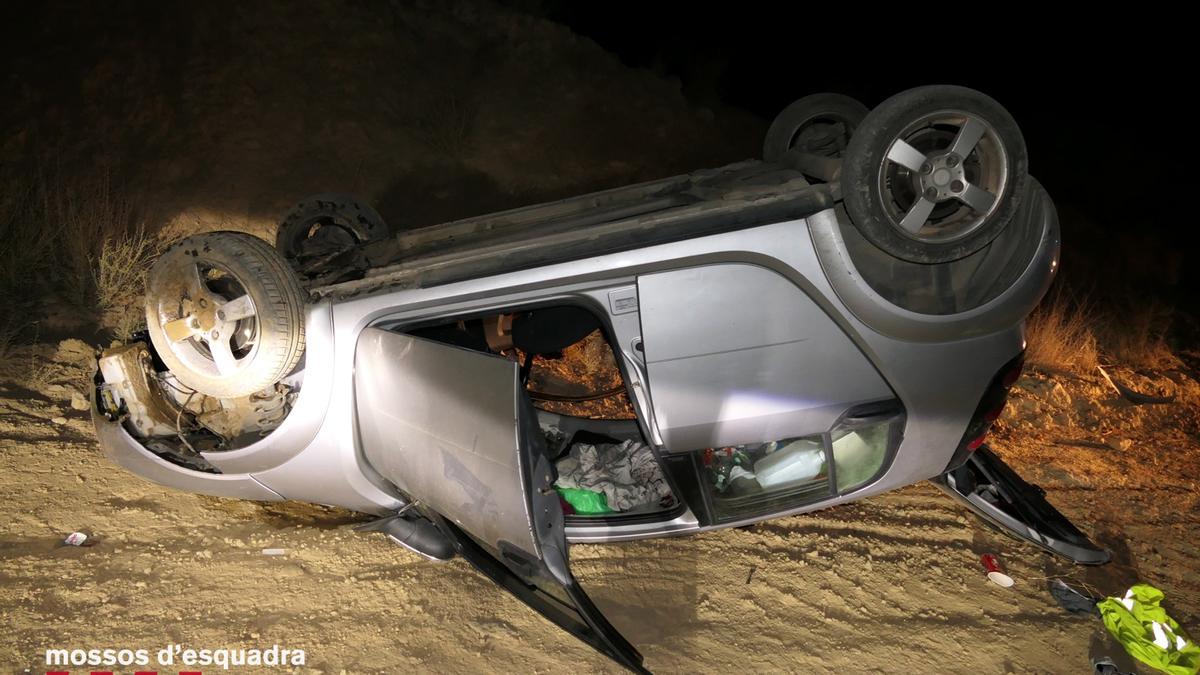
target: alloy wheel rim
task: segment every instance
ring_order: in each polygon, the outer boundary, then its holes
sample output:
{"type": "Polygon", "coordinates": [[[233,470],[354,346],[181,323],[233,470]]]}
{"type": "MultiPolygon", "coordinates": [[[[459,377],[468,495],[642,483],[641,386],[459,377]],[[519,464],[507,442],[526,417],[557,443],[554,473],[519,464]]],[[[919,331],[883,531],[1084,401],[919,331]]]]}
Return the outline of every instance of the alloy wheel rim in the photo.
{"type": "Polygon", "coordinates": [[[260,327],[254,302],[247,292],[245,284],[229,271],[217,265],[200,261],[187,260],[160,280],[160,287],[168,291],[155,303],[158,322],[173,355],[190,370],[211,377],[235,377],[248,367],[258,350],[260,327]]]}
{"type": "Polygon", "coordinates": [[[980,229],[997,210],[1008,187],[1009,179],[1007,151],[994,128],[979,116],[959,110],[943,110],[926,115],[905,127],[892,142],[879,167],[877,180],[885,211],[892,225],[905,237],[927,243],[948,243],[965,238],[980,229]]]}

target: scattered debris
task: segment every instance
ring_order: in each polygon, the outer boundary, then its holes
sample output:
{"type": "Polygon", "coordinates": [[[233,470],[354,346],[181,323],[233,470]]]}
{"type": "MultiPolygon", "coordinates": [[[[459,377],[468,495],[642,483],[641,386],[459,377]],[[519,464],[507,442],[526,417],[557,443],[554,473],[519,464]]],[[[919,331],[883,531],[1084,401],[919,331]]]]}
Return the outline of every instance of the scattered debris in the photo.
{"type": "Polygon", "coordinates": [[[1058,382],[1053,382],[1050,388],[1048,396],[1051,403],[1061,408],[1069,408],[1072,404],[1072,397],[1064,386],[1058,382]]]}
{"type": "Polygon", "coordinates": [[[262,554],[268,556],[281,556],[287,554],[287,549],[281,548],[266,548],[262,550],[262,554]]]}
{"type": "Polygon", "coordinates": [[[1103,367],[1097,365],[1097,368],[1105,380],[1117,391],[1119,395],[1128,400],[1136,405],[1161,404],[1174,402],[1176,398],[1175,395],[1163,396],[1158,396],[1143,394],[1135,391],[1115,380],[1107,374],[1103,367]]]}
{"type": "Polygon", "coordinates": [[[62,540],[62,545],[81,547],[89,547],[98,544],[98,539],[84,532],[77,531],[69,534],[62,540]]]}
{"type": "Polygon", "coordinates": [[[1115,663],[1112,657],[1108,656],[1099,656],[1091,658],[1094,675],[1137,675],[1133,670],[1124,670],[1115,663]]]}
{"type": "Polygon", "coordinates": [[[1053,442],[1057,445],[1068,446],[1074,446],[1116,451],[1117,448],[1106,442],[1087,439],[1059,438],[1055,438],[1053,442]]]}
{"type": "Polygon", "coordinates": [[[557,460],[558,478],[554,485],[556,489],[571,488],[604,495],[605,499],[603,504],[593,497],[576,501],[572,498],[586,496],[579,492],[563,495],[579,513],[607,513],[611,511],[621,512],[649,505],[660,505],[673,494],[649,445],[633,440],[626,440],[622,442],[573,443],[566,456],[557,460]]]}
{"type": "Polygon", "coordinates": [[[90,402],[82,395],[77,392],[72,395],[70,404],[72,409],[78,411],[88,411],[90,408],[90,402]]]}
{"type": "Polygon", "coordinates": [[[751,581],[754,574],[757,568],[757,565],[752,565],[749,570],[746,581],[747,586],[751,581]]]}
{"type": "Polygon", "coordinates": [[[67,418],[62,416],[56,416],[51,419],[51,422],[58,425],[64,425],[68,423],[67,418]]]}
{"type": "Polygon", "coordinates": [[[1075,588],[1058,578],[1050,580],[1049,587],[1050,593],[1063,609],[1076,616],[1099,616],[1099,612],[1096,608],[1097,603],[1103,598],[1092,595],[1089,591],[1075,588]]]}
{"type": "Polygon", "coordinates": [[[992,554],[983,554],[980,559],[987,573],[987,578],[993,583],[1004,588],[1008,588],[1014,585],[1014,580],[1009,576],[1003,572],[998,560],[996,556],[992,554]]]}
{"type": "Polygon", "coordinates": [[[563,514],[570,515],[578,514],[583,515],[592,515],[609,514],[615,512],[607,505],[607,499],[604,493],[586,489],[556,486],[555,489],[566,504],[563,514]]]}

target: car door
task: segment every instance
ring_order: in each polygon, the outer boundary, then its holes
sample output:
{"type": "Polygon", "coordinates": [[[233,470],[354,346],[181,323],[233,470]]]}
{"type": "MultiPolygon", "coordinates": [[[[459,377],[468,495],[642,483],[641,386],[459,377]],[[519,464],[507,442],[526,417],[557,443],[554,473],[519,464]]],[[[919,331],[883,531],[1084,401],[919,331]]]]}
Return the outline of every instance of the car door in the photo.
{"type": "Polygon", "coordinates": [[[855,405],[890,399],[895,396],[876,370],[838,325],[797,285],[773,270],[752,264],[720,263],[640,275],[638,285],[643,344],[654,415],[668,452],[678,452],[805,436],[827,432],[845,411],[855,405]]]}
{"type": "Polygon", "coordinates": [[[589,598],[570,571],[563,512],[554,485],[557,475],[532,407],[522,388],[517,364],[500,357],[370,327],[362,332],[356,349],[355,392],[361,445],[365,458],[376,471],[430,511],[437,525],[452,541],[457,552],[488,577],[560,627],[625,667],[643,673],[642,656],[609,622],[589,598]]]}

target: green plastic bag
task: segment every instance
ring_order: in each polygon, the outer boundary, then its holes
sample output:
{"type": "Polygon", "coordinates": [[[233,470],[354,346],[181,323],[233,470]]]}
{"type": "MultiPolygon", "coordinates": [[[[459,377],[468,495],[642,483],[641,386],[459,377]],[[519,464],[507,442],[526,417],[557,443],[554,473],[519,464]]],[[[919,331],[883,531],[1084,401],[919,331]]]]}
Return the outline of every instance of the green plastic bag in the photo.
{"type": "Polygon", "coordinates": [[[583,489],[554,486],[555,488],[566,502],[570,504],[578,515],[601,515],[615,512],[607,504],[607,500],[605,494],[583,489]]]}
{"type": "Polygon", "coordinates": [[[1124,598],[1109,597],[1096,604],[1106,628],[1126,649],[1130,655],[1148,665],[1171,675],[1196,675],[1200,670],[1200,649],[1160,605],[1165,595],[1160,590],[1147,584],[1135,584],[1129,589],[1124,598]]]}

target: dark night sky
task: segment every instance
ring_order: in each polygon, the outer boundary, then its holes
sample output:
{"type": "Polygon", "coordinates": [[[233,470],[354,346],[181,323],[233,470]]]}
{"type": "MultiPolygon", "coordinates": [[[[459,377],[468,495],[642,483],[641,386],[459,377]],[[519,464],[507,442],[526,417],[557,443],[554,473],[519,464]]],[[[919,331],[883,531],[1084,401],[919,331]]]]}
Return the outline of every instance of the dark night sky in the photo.
{"type": "Polygon", "coordinates": [[[1145,289],[1195,309],[1200,276],[1185,260],[1200,244],[1191,197],[1195,192],[1195,133],[1187,129],[1192,117],[1193,44],[1195,37],[1179,34],[1190,22],[1149,8],[1097,10],[1049,24],[1047,13],[1005,5],[1006,24],[998,23],[995,12],[949,16],[949,10],[916,7],[901,18],[882,15],[872,5],[761,5],[741,3],[719,10],[693,5],[685,12],[678,5],[568,2],[564,0],[515,0],[512,4],[547,16],[598,42],[631,66],[648,68],[680,78],[685,94],[696,104],[719,102],[749,111],[767,120],[792,100],[812,92],[833,91],[850,94],[872,107],[902,89],[925,84],[952,83],[983,90],[1008,108],[1021,126],[1029,149],[1031,172],[1045,185],[1061,210],[1064,232],[1064,267],[1089,267],[1080,283],[1086,292],[1104,294],[1122,284],[1122,247],[1139,246],[1135,268],[1156,265],[1157,251],[1184,252],[1178,283],[1145,289]]]}
{"type": "MultiPolygon", "coordinates": [[[[1185,60],[1187,44],[1169,35],[1169,17],[1149,36],[1130,27],[1126,35],[1097,27],[1094,12],[1087,23],[1063,29],[1037,24],[1042,18],[1029,17],[1029,23],[1014,22],[1011,30],[982,31],[972,25],[969,37],[954,41],[937,37],[953,32],[953,26],[934,23],[916,30],[912,49],[901,48],[902,23],[884,31],[878,16],[871,28],[847,26],[846,12],[859,11],[869,16],[875,9],[842,5],[823,10],[806,3],[802,13],[748,3],[717,11],[697,11],[687,15],[671,6],[552,2],[543,5],[544,14],[597,41],[632,66],[654,68],[680,78],[685,92],[697,103],[718,100],[768,119],[795,98],[824,90],[849,94],[871,106],[904,89],[924,84],[953,83],[980,89],[1005,105],[1020,123],[1030,149],[1031,169],[1060,201],[1079,202],[1098,220],[1118,221],[1121,211],[1142,209],[1166,221],[1178,216],[1175,200],[1192,182],[1185,170],[1179,128],[1170,122],[1181,113],[1182,84],[1193,77],[1185,60]]],[[[1153,227],[1174,227],[1159,221],[1153,227]]]]}

